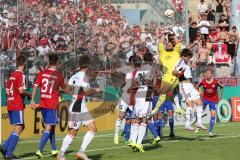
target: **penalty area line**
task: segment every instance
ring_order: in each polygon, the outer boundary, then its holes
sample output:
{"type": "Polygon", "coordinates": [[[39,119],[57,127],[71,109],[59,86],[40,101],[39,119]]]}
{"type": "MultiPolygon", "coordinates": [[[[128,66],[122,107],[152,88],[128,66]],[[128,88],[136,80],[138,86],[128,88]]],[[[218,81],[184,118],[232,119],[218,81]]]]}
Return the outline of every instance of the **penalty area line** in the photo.
{"type": "MultiPolygon", "coordinates": [[[[113,147],[103,148],[90,150],[86,151],[86,153],[91,152],[102,151],[109,150],[118,149],[127,148],[129,147],[125,145],[123,146],[113,147]]],[[[217,137],[211,137],[201,138],[201,140],[209,140],[222,139],[235,138],[240,137],[240,135],[235,135],[231,136],[217,137]]],[[[187,140],[175,140],[171,141],[166,141],[160,142],[160,144],[171,143],[183,142],[187,142],[187,140]]],[[[21,160],[26,160],[33,159],[37,158],[35,156],[33,157],[33,156],[31,157],[21,158],[21,160]]],[[[50,157],[52,156],[48,154],[47,156],[44,156],[44,158],[50,157]]],[[[152,144],[144,144],[144,146],[148,146],[152,144]]],[[[70,153],[69,155],[76,154],[74,153],[70,153]]],[[[194,140],[197,141],[197,140],[198,139],[194,140]]]]}

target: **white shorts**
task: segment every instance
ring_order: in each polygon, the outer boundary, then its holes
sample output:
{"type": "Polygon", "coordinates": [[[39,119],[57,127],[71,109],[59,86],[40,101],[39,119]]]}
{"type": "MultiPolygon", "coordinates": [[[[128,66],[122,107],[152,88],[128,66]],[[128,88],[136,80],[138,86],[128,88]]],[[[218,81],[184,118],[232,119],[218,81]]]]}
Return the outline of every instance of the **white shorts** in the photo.
{"type": "Polygon", "coordinates": [[[198,99],[200,99],[200,94],[194,87],[192,83],[180,83],[179,86],[180,93],[182,97],[182,101],[185,102],[190,101],[194,101],[198,99]]]}
{"type": "Polygon", "coordinates": [[[152,102],[150,101],[146,101],[145,98],[136,98],[136,100],[134,108],[134,115],[137,117],[148,117],[152,109],[152,102]]]}
{"type": "Polygon", "coordinates": [[[125,101],[121,99],[118,103],[117,108],[118,110],[122,112],[126,112],[126,110],[127,110],[129,106],[125,101]]]}
{"type": "Polygon", "coordinates": [[[72,102],[69,108],[69,113],[68,119],[69,119],[68,123],[68,127],[71,128],[78,130],[81,125],[87,125],[95,120],[93,118],[92,116],[88,111],[85,99],[84,98],[81,102],[76,100],[72,101],[72,102]]]}

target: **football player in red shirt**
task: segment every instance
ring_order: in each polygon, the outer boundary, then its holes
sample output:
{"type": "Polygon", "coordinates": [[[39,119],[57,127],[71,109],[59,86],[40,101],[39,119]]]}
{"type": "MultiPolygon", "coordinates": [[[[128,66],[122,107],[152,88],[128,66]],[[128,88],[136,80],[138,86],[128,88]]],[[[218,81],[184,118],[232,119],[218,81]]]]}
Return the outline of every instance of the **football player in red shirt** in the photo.
{"type": "Polygon", "coordinates": [[[43,156],[42,152],[44,147],[48,140],[49,139],[50,139],[52,150],[52,156],[57,156],[59,152],[56,147],[55,140],[55,126],[57,122],[57,111],[59,99],[59,88],[61,88],[64,92],[68,93],[71,92],[69,88],[66,84],[65,84],[63,75],[57,70],[58,60],[58,56],[53,54],[52,53],[49,57],[49,65],[47,69],[40,72],[37,77],[35,81],[34,86],[32,93],[31,108],[35,109],[36,106],[34,101],[36,93],[37,88],[39,87],[40,89],[40,99],[39,106],[43,119],[43,121],[45,125],[45,129],[42,136],[39,149],[36,153],[37,158],[43,158],[43,156]]]}
{"type": "Polygon", "coordinates": [[[209,136],[212,137],[213,135],[213,133],[212,133],[215,122],[217,110],[217,103],[220,98],[221,100],[223,89],[223,87],[217,79],[213,78],[213,71],[209,69],[209,70],[206,71],[205,75],[205,79],[203,79],[199,85],[200,88],[202,86],[204,90],[202,98],[203,100],[203,110],[205,110],[207,105],[209,105],[209,107],[211,114],[210,124],[209,131],[209,136]],[[220,97],[218,97],[218,87],[220,87],[220,97]]]}
{"type": "Polygon", "coordinates": [[[25,109],[24,100],[24,96],[31,96],[30,94],[26,92],[25,80],[25,76],[23,72],[24,72],[26,63],[26,58],[23,56],[19,56],[16,61],[17,65],[17,69],[13,72],[12,73],[8,81],[6,86],[7,100],[7,106],[10,122],[14,127],[14,128],[11,134],[6,142],[0,148],[1,153],[3,154],[4,158],[9,159],[13,159],[13,152],[17,144],[19,139],[19,135],[21,134],[24,129],[24,107],[25,109]]]}

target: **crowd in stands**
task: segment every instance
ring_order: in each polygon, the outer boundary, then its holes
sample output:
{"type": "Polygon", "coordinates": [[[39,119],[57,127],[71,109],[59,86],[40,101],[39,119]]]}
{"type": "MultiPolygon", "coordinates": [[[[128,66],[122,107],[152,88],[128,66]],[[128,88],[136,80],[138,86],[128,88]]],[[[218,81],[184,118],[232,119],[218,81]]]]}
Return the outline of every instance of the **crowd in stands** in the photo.
{"type": "MultiPolygon", "coordinates": [[[[141,25],[135,25],[129,26],[126,20],[121,14],[119,8],[115,8],[109,3],[102,3],[98,0],[19,0],[18,7],[3,0],[0,5],[0,55],[7,57],[10,64],[15,60],[17,55],[24,54],[29,58],[29,73],[36,73],[39,68],[35,67],[46,61],[46,55],[51,54],[59,54],[59,56],[77,56],[80,54],[87,54],[96,59],[103,69],[111,68],[114,64],[119,64],[116,59],[123,60],[119,62],[126,62],[131,55],[135,54],[142,56],[148,52],[152,53],[157,61],[159,53],[158,48],[158,44],[163,34],[175,35],[182,44],[182,48],[187,47],[191,48],[194,54],[191,64],[197,80],[202,72],[206,68],[207,64],[225,64],[228,66],[232,66],[236,55],[236,51],[239,35],[235,26],[231,27],[229,23],[230,9],[230,0],[216,0],[216,10],[211,4],[207,4],[202,0],[196,8],[198,11],[198,19],[194,19],[190,14],[189,21],[190,25],[189,29],[190,33],[190,45],[186,45],[184,24],[179,22],[174,25],[158,24],[152,20],[149,24],[141,25]]],[[[175,0],[178,12],[182,12],[182,7],[179,0],[175,0]]],[[[231,75],[232,71],[226,74],[231,75]]]]}

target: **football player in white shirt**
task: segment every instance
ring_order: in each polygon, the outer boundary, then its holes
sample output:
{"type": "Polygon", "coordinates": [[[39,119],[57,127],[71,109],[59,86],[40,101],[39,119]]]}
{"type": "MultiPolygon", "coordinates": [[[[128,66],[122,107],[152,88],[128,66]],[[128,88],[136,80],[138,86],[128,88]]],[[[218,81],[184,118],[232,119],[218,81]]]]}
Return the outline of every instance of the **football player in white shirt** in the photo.
{"type": "Polygon", "coordinates": [[[196,129],[191,126],[191,113],[195,104],[197,107],[197,120],[196,127],[200,129],[206,130],[207,128],[202,125],[202,113],[203,111],[202,104],[203,106],[202,101],[200,95],[200,94],[195,88],[192,82],[192,75],[190,66],[188,64],[189,61],[192,56],[192,52],[188,49],[183,49],[183,50],[181,53],[181,59],[180,59],[175,67],[175,69],[172,74],[178,77],[179,77],[179,82],[180,82],[179,86],[180,90],[180,94],[182,95],[183,99],[183,101],[185,101],[188,107],[187,106],[186,112],[186,116],[185,129],[188,130],[193,131],[196,129]]]}
{"type": "MultiPolygon", "coordinates": [[[[117,107],[118,111],[118,116],[116,120],[115,126],[114,139],[114,144],[118,144],[119,142],[119,133],[121,124],[126,115],[126,113],[127,109],[130,113],[132,109],[128,107],[132,107],[131,100],[132,95],[128,92],[128,88],[131,87],[132,79],[131,73],[135,70],[134,69],[133,67],[129,65],[126,65],[122,67],[115,70],[116,71],[111,71],[111,73],[117,72],[125,75],[125,79],[124,86],[120,89],[122,90],[122,94],[117,107]]],[[[125,137],[126,142],[129,140],[131,124],[131,121],[129,117],[126,120],[126,122],[124,127],[125,137]]],[[[134,56],[132,56],[129,58],[129,62],[132,63],[132,60],[134,56]]],[[[101,72],[104,73],[104,71],[101,72]]]]}
{"type": "Polygon", "coordinates": [[[90,63],[90,58],[87,56],[82,56],[79,60],[80,71],[73,75],[70,79],[68,83],[69,85],[73,87],[73,97],[72,102],[69,108],[69,122],[68,124],[69,128],[69,132],[65,137],[62,143],[61,150],[60,148],[60,153],[57,158],[59,160],[65,160],[64,156],[66,151],[76,135],[78,131],[81,124],[84,124],[87,128],[88,130],[83,139],[83,141],[79,151],[76,155],[77,159],[89,160],[86,154],[84,153],[88,145],[89,145],[93,138],[97,130],[94,120],[91,115],[88,111],[86,104],[86,100],[85,96],[88,96],[97,93],[101,92],[101,90],[99,89],[92,89],[90,88],[88,76],[86,74],[88,67],[90,63]]]}
{"type": "Polygon", "coordinates": [[[133,85],[129,88],[130,92],[131,90],[135,90],[136,92],[135,99],[135,103],[133,111],[136,118],[132,120],[131,134],[130,138],[130,142],[129,146],[135,151],[140,152],[144,152],[143,146],[142,145],[142,141],[146,132],[148,117],[150,115],[152,108],[152,103],[151,101],[153,90],[151,87],[153,83],[153,76],[154,76],[153,72],[153,68],[150,64],[146,64],[142,66],[142,59],[136,55],[133,60],[133,64],[135,69],[136,70],[132,72],[133,81],[133,85]]]}

